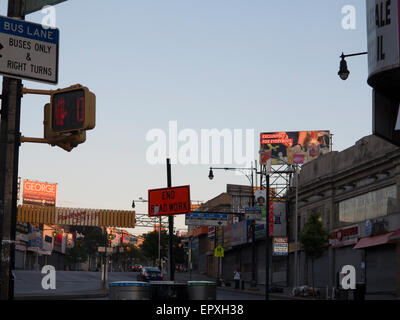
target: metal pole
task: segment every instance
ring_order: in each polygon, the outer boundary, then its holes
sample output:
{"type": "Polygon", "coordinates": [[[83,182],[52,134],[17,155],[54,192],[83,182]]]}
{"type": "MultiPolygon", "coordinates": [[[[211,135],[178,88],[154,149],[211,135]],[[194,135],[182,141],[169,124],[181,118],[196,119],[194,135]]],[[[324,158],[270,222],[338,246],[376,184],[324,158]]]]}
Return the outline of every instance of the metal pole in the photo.
{"type": "MultiPolygon", "coordinates": [[[[251,223],[252,231],[252,274],[251,287],[256,287],[256,267],[257,269],[256,260],[256,252],[255,233],[255,227],[256,223],[254,219],[253,219],[251,223]]],[[[251,177],[252,196],[252,200],[251,205],[253,208],[255,205],[254,187],[253,170],[253,166],[252,164],[251,177]]]]}
{"type": "Polygon", "coordinates": [[[161,222],[162,224],[161,215],[159,218],[159,241],[158,246],[159,244],[158,257],[158,262],[160,270],[161,271],[162,271],[161,266],[161,222]]]}
{"type": "Polygon", "coordinates": [[[295,196],[295,220],[294,222],[295,228],[294,232],[295,236],[295,247],[294,251],[295,255],[294,264],[294,287],[297,287],[298,283],[298,232],[298,181],[299,177],[298,170],[298,165],[296,165],[296,184],[295,189],[296,187],[295,196]]]}
{"type": "MultiPolygon", "coordinates": [[[[169,267],[169,271],[170,281],[174,281],[174,263],[173,258],[174,260],[173,249],[173,227],[174,223],[173,218],[174,218],[171,214],[168,218],[169,224],[169,250],[168,255],[169,267]]],[[[171,167],[170,160],[171,159],[167,158],[167,186],[168,188],[172,187],[171,174],[171,167]]]]}
{"type": "Polygon", "coordinates": [[[267,199],[266,203],[267,207],[266,218],[266,239],[265,243],[266,249],[266,254],[265,256],[266,260],[266,264],[265,285],[265,300],[269,300],[269,280],[270,260],[270,251],[269,246],[270,238],[269,231],[270,233],[269,226],[269,217],[270,211],[269,213],[270,203],[270,178],[269,174],[266,174],[267,199]]]}
{"type": "MultiPolygon", "coordinates": [[[[17,205],[18,173],[19,150],[20,142],[20,120],[22,89],[22,81],[7,77],[3,77],[3,84],[1,114],[0,137],[0,240],[0,255],[1,259],[0,268],[0,299],[5,300],[13,300],[14,290],[14,281],[12,273],[15,262],[15,244],[17,205]]],[[[8,17],[24,19],[22,0],[14,0],[8,2],[8,17]]]]}

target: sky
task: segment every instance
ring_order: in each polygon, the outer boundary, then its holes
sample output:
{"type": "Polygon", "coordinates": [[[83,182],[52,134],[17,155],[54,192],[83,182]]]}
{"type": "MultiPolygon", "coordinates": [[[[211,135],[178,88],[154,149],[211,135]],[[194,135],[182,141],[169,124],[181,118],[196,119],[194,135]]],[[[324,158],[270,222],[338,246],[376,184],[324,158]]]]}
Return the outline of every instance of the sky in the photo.
{"type": "MultiPolygon", "coordinates": [[[[58,184],[57,206],[106,209],[131,210],[132,199],[147,198],[148,189],[167,187],[166,163],[150,164],[145,155],[152,143],[145,138],[152,129],[162,129],[168,137],[169,121],[177,121],[177,130],[190,129],[199,134],[202,129],[254,130],[254,146],[257,158],[260,132],[311,130],[330,130],[333,135],[333,150],[340,151],[352,146],[357,140],[372,133],[372,89],[367,85],[368,68],[366,55],[347,58],[350,75],[346,82],[337,76],[341,52],[346,54],[367,51],[365,1],[273,0],[128,0],[115,1],[94,0],[69,0],[56,6],[56,27],[60,30],[59,83],[54,85],[24,80],[23,85],[28,88],[51,89],[63,88],[78,83],[88,87],[96,96],[96,127],[87,133],[87,141],[70,152],[47,145],[23,143],[20,149],[19,177],[58,184]],[[355,6],[355,29],[345,30],[342,26],[342,8],[347,5],[355,6]]],[[[210,182],[208,174],[210,163],[186,164],[172,164],[172,186],[191,185],[191,200],[206,201],[226,191],[226,183],[249,185],[246,176],[223,171],[214,171],[215,178],[210,182]]],[[[50,101],[48,96],[25,95],[22,100],[21,133],[27,137],[43,137],[43,106],[50,101]]],[[[44,13],[38,12],[26,16],[27,21],[41,23],[44,13]]],[[[185,229],[184,216],[176,216],[175,224],[176,229],[185,229]]],[[[147,213],[146,203],[136,203],[136,212],[147,213]]],[[[7,15],[6,1],[1,1],[1,15],[7,15]]],[[[137,234],[147,230],[136,227],[132,232],[137,234]]],[[[239,166],[235,163],[228,165],[222,161],[220,166],[239,166]]]]}

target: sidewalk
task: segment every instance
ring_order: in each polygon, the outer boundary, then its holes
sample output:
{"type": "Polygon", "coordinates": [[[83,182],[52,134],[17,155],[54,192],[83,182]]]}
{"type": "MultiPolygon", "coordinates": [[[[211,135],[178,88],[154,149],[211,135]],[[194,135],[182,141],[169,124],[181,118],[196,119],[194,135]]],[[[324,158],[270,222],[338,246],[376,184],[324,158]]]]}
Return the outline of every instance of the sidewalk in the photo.
{"type": "MultiPolygon", "coordinates": [[[[301,297],[303,296],[294,296],[291,294],[292,288],[288,287],[283,287],[283,293],[269,293],[269,296],[275,299],[286,300],[301,300],[305,301],[309,300],[313,301],[324,300],[326,299],[317,299],[311,296],[301,297]]],[[[259,296],[265,296],[265,288],[250,288],[246,285],[244,290],[240,289],[235,289],[234,287],[220,286],[217,290],[223,290],[237,292],[237,291],[244,292],[247,294],[253,294],[259,296]]],[[[400,300],[400,298],[395,295],[389,294],[381,294],[376,293],[372,294],[365,294],[365,300],[400,300]]],[[[192,281],[209,281],[216,282],[217,280],[206,275],[195,272],[192,271],[191,278],[192,281]]],[[[189,272],[176,272],[175,275],[175,281],[189,281],[190,277],[189,272]]],[[[350,294],[349,301],[352,301],[351,296],[350,294]]],[[[233,281],[229,282],[233,285],[233,281]]]]}

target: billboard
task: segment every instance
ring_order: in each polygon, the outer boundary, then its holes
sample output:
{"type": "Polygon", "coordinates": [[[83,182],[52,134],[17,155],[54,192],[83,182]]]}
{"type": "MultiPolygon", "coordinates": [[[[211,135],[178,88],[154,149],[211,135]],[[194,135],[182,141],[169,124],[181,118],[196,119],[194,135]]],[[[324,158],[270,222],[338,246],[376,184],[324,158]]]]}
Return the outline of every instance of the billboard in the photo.
{"type": "Polygon", "coordinates": [[[319,156],[330,152],[331,147],[330,136],[330,131],[302,131],[278,132],[260,133],[260,165],[267,165],[267,161],[271,159],[273,165],[281,164],[284,162],[291,164],[303,164],[315,159],[319,156]]]}
{"type": "Polygon", "coordinates": [[[44,182],[40,182],[27,180],[23,180],[23,205],[27,204],[39,206],[50,206],[54,207],[56,204],[57,184],[53,184],[44,182]]]}

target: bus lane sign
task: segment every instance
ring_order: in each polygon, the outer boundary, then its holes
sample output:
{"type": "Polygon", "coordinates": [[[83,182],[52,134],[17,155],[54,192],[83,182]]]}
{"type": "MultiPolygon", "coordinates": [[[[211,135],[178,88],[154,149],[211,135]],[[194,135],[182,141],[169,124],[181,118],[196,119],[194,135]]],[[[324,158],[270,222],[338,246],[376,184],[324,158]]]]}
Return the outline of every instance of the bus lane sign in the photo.
{"type": "Polygon", "coordinates": [[[59,29],[49,27],[34,23],[16,19],[0,16],[0,74],[10,77],[54,84],[58,84],[59,33],[59,29]]]}

